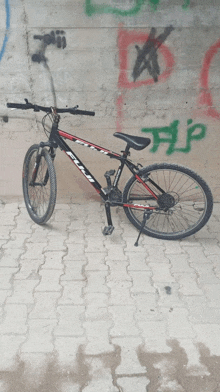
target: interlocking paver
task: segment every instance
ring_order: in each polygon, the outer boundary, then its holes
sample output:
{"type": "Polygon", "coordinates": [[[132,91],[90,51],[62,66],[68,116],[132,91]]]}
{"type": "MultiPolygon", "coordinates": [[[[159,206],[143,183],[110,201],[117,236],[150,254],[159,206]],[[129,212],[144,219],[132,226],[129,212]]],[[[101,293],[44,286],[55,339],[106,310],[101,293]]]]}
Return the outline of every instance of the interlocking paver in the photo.
{"type": "Polygon", "coordinates": [[[131,291],[133,292],[131,293],[140,292],[148,293],[151,292],[155,293],[155,288],[153,284],[152,277],[152,271],[131,271],[130,274],[132,278],[133,283],[131,291]]]}
{"type": "Polygon", "coordinates": [[[211,284],[213,283],[207,284],[208,282],[204,284],[203,285],[203,290],[207,299],[208,299],[210,308],[211,307],[214,307],[219,308],[220,289],[220,283],[218,284],[211,284]]]}
{"type": "Polygon", "coordinates": [[[11,290],[1,290],[0,288],[0,304],[3,305],[8,296],[12,295],[11,294],[11,290]]]}
{"type": "Polygon", "coordinates": [[[158,282],[154,284],[154,285],[157,290],[158,294],[157,303],[160,307],[174,308],[175,307],[184,307],[184,303],[182,300],[180,290],[179,292],[180,287],[178,283],[173,282],[168,285],[158,282]]]}
{"type": "MultiPolygon", "coordinates": [[[[108,390],[114,392],[146,391],[152,381],[152,369],[160,375],[158,390],[181,390],[180,381],[172,370],[176,359],[179,365],[184,356],[186,376],[206,377],[210,374],[201,354],[200,345],[218,361],[220,354],[219,334],[220,330],[220,268],[219,264],[220,240],[218,231],[220,220],[220,207],[216,207],[212,218],[202,231],[191,237],[176,241],[165,241],[141,235],[138,248],[134,246],[138,232],[126,219],[122,210],[113,209],[113,220],[116,228],[111,236],[103,236],[101,230],[106,224],[104,205],[97,202],[83,202],[73,204],[58,204],[48,226],[38,226],[31,221],[22,203],[0,205],[4,218],[0,224],[0,370],[16,371],[19,361],[23,361],[30,388],[34,390],[40,385],[49,366],[54,377],[63,377],[57,381],[61,392],[78,392],[82,390],[88,392],[108,390]],[[143,361],[144,356],[152,355],[148,361],[143,361]],[[179,348],[180,357],[175,352],[174,346],[179,348]]],[[[4,392],[4,382],[0,387],[0,391],[4,392]]]]}
{"type": "Polygon", "coordinates": [[[129,252],[129,255],[126,251],[125,254],[129,260],[128,271],[130,270],[135,271],[135,270],[139,271],[148,270],[149,272],[150,268],[146,263],[147,255],[147,251],[144,251],[144,253],[142,248],[142,252],[139,252],[137,253],[133,251],[134,252],[129,252]]]}
{"type": "Polygon", "coordinates": [[[212,239],[214,238],[209,238],[208,240],[206,239],[202,241],[202,246],[204,249],[205,256],[206,255],[215,254],[220,256],[220,248],[218,240],[212,239]]]}
{"type": "Polygon", "coordinates": [[[44,262],[41,268],[44,269],[54,269],[63,270],[64,267],[63,262],[63,258],[65,254],[65,253],[58,250],[59,251],[50,251],[47,247],[47,251],[44,254],[45,260],[44,258],[44,262]]]}
{"type": "Polygon", "coordinates": [[[178,273],[173,273],[174,276],[176,280],[179,284],[180,286],[180,290],[179,290],[182,295],[202,295],[202,291],[199,287],[197,281],[198,278],[195,272],[194,273],[190,273],[180,272],[178,273]]]}
{"type": "Polygon", "coordinates": [[[13,285],[13,292],[11,296],[7,298],[7,303],[22,304],[33,304],[34,302],[34,291],[39,283],[39,280],[35,278],[36,279],[24,280],[14,280],[13,285]]]}
{"type": "Polygon", "coordinates": [[[11,248],[13,249],[7,249],[3,250],[3,253],[0,260],[0,267],[17,267],[19,266],[19,262],[21,257],[24,252],[25,251],[19,248],[18,249],[14,248],[11,248]]]}
{"type": "Polygon", "coordinates": [[[86,298],[86,314],[85,316],[87,320],[99,320],[97,319],[104,320],[110,320],[111,318],[109,313],[108,312],[108,295],[103,293],[87,293],[86,298]]]}
{"type": "Polygon", "coordinates": [[[85,271],[102,270],[106,271],[109,269],[105,260],[106,254],[107,253],[103,252],[103,248],[99,253],[97,248],[96,251],[95,251],[91,253],[87,253],[87,247],[86,252],[87,263],[85,266],[85,271]]]}
{"type": "Polygon", "coordinates": [[[58,323],[55,329],[54,330],[54,335],[57,336],[80,336],[84,334],[84,330],[82,327],[81,315],[83,315],[85,311],[85,306],[84,306],[72,304],[70,305],[62,305],[64,306],[59,305],[57,308],[57,311],[59,315],[58,318],[58,323]]]}
{"type": "MultiPolygon", "coordinates": [[[[33,238],[33,234],[17,233],[14,233],[12,230],[10,237],[10,241],[3,245],[3,249],[17,249],[22,248],[20,249],[25,249],[25,243],[29,241],[30,238],[34,239],[33,238]]],[[[44,237],[44,241],[42,242],[45,242],[45,234],[44,237]]],[[[37,240],[36,242],[38,242],[37,240]]]]}
{"type": "Polygon", "coordinates": [[[113,260],[111,261],[107,260],[106,263],[109,268],[109,273],[106,279],[107,282],[114,281],[131,281],[132,279],[130,275],[127,270],[128,263],[127,261],[123,261],[113,260]]]}
{"type": "Polygon", "coordinates": [[[148,245],[147,248],[148,255],[147,259],[147,263],[169,263],[169,260],[165,252],[166,248],[164,245],[160,245],[158,242],[158,244],[152,245],[148,245]]]}
{"type": "Polygon", "coordinates": [[[110,341],[109,331],[113,323],[109,320],[105,321],[105,320],[89,320],[85,322],[83,322],[83,328],[84,328],[87,339],[87,345],[86,343],[85,353],[88,355],[96,355],[102,353],[110,352],[114,350],[114,348],[110,341]]]}
{"type": "Polygon", "coordinates": [[[178,256],[176,255],[170,254],[166,257],[168,257],[171,264],[171,272],[184,272],[193,273],[194,271],[190,263],[189,264],[189,259],[187,254],[185,254],[181,253],[183,254],[178,254],[178,256]]]}
{"type": "Polygon", "coordinates": [[[115,371],[117,375],[132,376],[143,374],[146,374],[146,370],[144,366],[142,366],[138,360],[138,356],[137,351],[138,347],[143,343],[141,337],[136,337],[133,336],[129,337],[115,337],[111,340],[114,345],[120,348],[120,363],[115,370],[115,371]]]}
{"type": "Polygon", "coordinates": [[[86,261],[82,262],[81,260],[74,260],[74,262],[71,260],[65,260],[63,261],[64,267],[64,271],[60,278],[60,281],[66,281],[71,280],[69,281],[78,280],[85,280],[84,271],[84,267],[86,263],[86,261]]]}
{"type": "Polygon", "coordinates": [[[220,355],[220,347],[219,342],[217,338],[219,336],[220,332],[220,325],[215,323],[212,323],[210,319],[210,323],[201,324],[197,324],[192,327],[195,331],[197,335],[197,341],[201,342],[202,343],[209,349],[211,354],[219,357],[220,355]]]}
{"type": "Polygon", "coordinates": [[[148,384],[149,384],[150,380],[145,376],[138,377],[132,376],[134,377],[120,377],[118,380],[118,385],[121,386],[122,390],[124,390],[127,392],[134,392],[132,391],[137,390],[140,392],[146,392],[148,384]]]}
{"type": "Polygon", "coordinates": [[[198,276],[198,281],[200,285],[206,284],[207,283],[214,284],[218,284],[220,283],[220,279],[215,275],[214,265],[210,263],[203,264],[197,263],[191,263],[191,265],[194,269],[196,272],[198,276]]]}
{"type": "Polygon", "coordinates": [[[14,276],[14,280],[21,280],[28,279],[39,280],[40,278],[39,274],[38,273],[44,261],[41,259],[23,259],[19,261],[19,270],[14,276]]]}
{"type": "Polygon", "coordinates": [[[112,316],[112,321],[113,319],[114,324],[110,331],[110,333],[112,337],[119,336],[138,336],[140,332],[137,327],[135,322],[134,315],[134,314],[136,310],[135,306],[127,305],[120,306],[120,305],[115,306],[113,305],[109,307],[109,311],[112,316]]]}
{"type": "Polygon", "coordinates": [[[6,290],[11,289],[12,287],[12,283],[14,274],[18,271],[18,268],[2,267],[0,267],[0,288],[6,290]]]}
{"type": "Polygon", "coordinates": [[[58,303],[63,305],[74,304],[72,303],[79,305],[84,303],[83,296],[83,290],[85,287],[85,282],[80,280],[79,281],[75,280],[73,281],[63,281],[60,283],[62,288],[62,294],[59,299],[58,303]]]}
{"type": "Polygon", "coordinates": [[[195,333],[193,329],[189,320],[189,312],[187,309],[181,308],[176,307],[171,309],[165,308],[161,308],[161,309],[167,320],[167,330],[170,337],[175,339],[182,338],[193,338],[195,337],[195,333]]]}
{"type": "Polygon", "coordinates": [[[85,295],[87,293],[96,292],[105,293],[109,291],[107,286],[106,288],[106,284],[105,281],[106,279],[107,271],[101,271],[86,271],[85,276],[86,276],[87,284],[84,290],[85,295]]]}
{"type": "Polygon", "coordinates": [[[34,243],[28,242],[30,243],[26,243],[26,251],[22,254],[21,259],[33,259],[44,260],[44,255],[43,251],[46,244],[42,243],[34,243]]]}
{"type": "Polygon", "coordinates": [[[189,262],[194,262],[205,263],[208,261],[208,257],[205,255],[204,250],[201,246],[199,247],[197,243],[197,246],[186,246],[183,242],[182,246],[186,253],[187,253],[189,262]]]}
{"type": "Polygon", "coordinates": [[[60,292],[35,292],[34,295],[34,306],[32,310],[30,311],[29,316],[30,319],[43,319],[47,318],[52,319],[57,319],[57,302],[60,296],[60,292]]]}
{"type": "Polygon", "coordinates": [[[53,341],[53,331],[57,323],[57,320],[46,318],[48,319],[30,319],[28,322],[28,331],[27,338],[21,348],[21,353],[30,353],[34,352],[43,353],[49,353],[53,352],[54,348],[53,341]]]}
{"type": "Polygon", "coordinates": [[[107,255],[106,260],[127,260],[127,256],[125,254],[124,250],[121,246],[117,245],[107,246],[106,244],[107,251],[107,255]]]}
{"type": "Polygon", "coordinates": [[[61,291],[62,288],[60,284],[60,276],[62,272],[62,270],[58,269],[42,269],[39,271],[39,275],[41,279],[38,285],[35,289],[35,291],[43,291],[47,292],[52,291],[61,291]]]}
{"type": "Polygon", "coordinates": [[[10,235],[13,228],[14,230],[14,226],[12,225],[10,226],[0,226],[1,231],[0,234],[0,240],[3,241],[1,240],[6,240],[6,241],[10,240],[10,235]]]}
{"type": "Polygon", "coordinates": [[[0,335],[9,334],[15,334],[24,335],[27,331],[27,306],[22,304],[8,304],[4,306],[3,322],[0,325],[0,335]]]}
{"type": "Polygon", "coordinates": [[[136,311],[134,315],[136,321],[153,320],[161,320],[162,318],[158,306],[158,295],[155,293],[134,293],[132,296],[136,309],[136,311]]]}
{"type": "Polygon", "coordinates": [[[0,360],[0,371],[6,371],[10,372],[11,370],[15,368],[17,360],[17,356],[20,350],[22,343],[25,341],[26,337],[25,335],[11,334],[2,334],[0,337],[0,353],[1,351],[0,360]]]}
{"type": "Polygon", "coordinates": [[[133,282],[120,280],[116,281],[111,280],[107,282],[108,289],[110,290],[109,295],[109,304],[114,305],[118,305],[125,304],[123,305],[133,304],[133,299],[131,295],[131,291],[132,283],[133,282]]]}
{"type": "Polygon", "coordinates": [[[103,240],[101,236],[99,236],[95,239],[94,237],[88,236],[87,235],[85,236],[86,244],[85,251],[87,255],[87,252],[92,252],[96,253],[99,252],[101,253],[106,251],[105,247],[103,243],[103,240]]]}
{"type": "Polygon", "coordinates": [[[201,296],[185,296],[184,299],[188,306],[189,312],[189,318],[192,324],[201,323],[211,323],[216,324],[220,323],[220,310],[219,308],[211,307],[208,300],[205,298],[201,296]]]}

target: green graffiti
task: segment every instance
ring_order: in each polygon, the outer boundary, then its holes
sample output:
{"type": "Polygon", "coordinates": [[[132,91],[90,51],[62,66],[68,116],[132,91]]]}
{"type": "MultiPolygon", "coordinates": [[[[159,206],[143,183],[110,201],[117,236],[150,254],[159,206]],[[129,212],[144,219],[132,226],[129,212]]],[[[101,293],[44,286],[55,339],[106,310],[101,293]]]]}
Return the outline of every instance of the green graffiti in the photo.
{"type": "MultiPolygon", "coordinates": [[[[135,0],[135,4],[131,9],[127,10],[122,10],[116,7],[112,7],[111,5],[103,4],[104,5],[98,4],[94,4],[93,0],[85,0],[85,9],[86,13],[88,16],[92,16],[94,14],[99,14],[108,13],[115,14],[121,16],[133,16],[137,14],[140,10],[143,5],[144,4],[148,2],[151,7],[151,9],[155,11],[157,10],[157,6],[160,4],[160,0],[135,0]]],[[[183,9],[186,9],[190,4],[190,0],[184,0],[184,4],[182,6],[183,9]]]]}
{"type": "Polygon", "coordinates": [[[157,5],[159,4],[160,0],[149,0],[151,7],[153,10],[157,10],[157,5]]]}
{"type": "MultiPolygon", "coordinates": [[[[158,149],[160,144],[165,143],[169,144],[168,150],[167,148],[166,154],[169,155],[173,154],[174,152],[178,152],[187,153],[191,151],[191,142],[194,140],[200,140],[204,138],[206,134],[206,125],[198,123],[192,126],[187,129],[186,143],[185,147],[179,148],[175,147],[178,140],[178,129],[179,121],[175,119],[169,126],[158,128],[142,128],[142,132],[148,133],[152,133],[153,139],[153,146],[150,151],[154,154],[158,149]],[[200,133],[196,133],[196,129],[200,129],[200,133]]],[[[188,127],[194,121],[190,118],[187,122],[188,127]]]]}
{"type": "MultiPolygon", "coordinates": [[[[101,14],[104,13],[110,13],[119,15],[124,16],[132,16],[137,14],[140,10],[142,6],[146,1],[147,0],[136,0],[136,5],[135,3],[134,7],[129,10],[121,10],[117,8],[112,7],[107,5],[96,5],[92,4],[92,0],[86,0],[86,13],[89,17],[90,16],[95,13],[101,14]]],[[[155,0],[157,1],[159,0],[155,0]]]]}
{"type": "Polygon", "coordinates": [[[190,0],[185,0],[183,5],[182,6],[183,9],[187,9],[188,8],[190,4],[190,0]]]}

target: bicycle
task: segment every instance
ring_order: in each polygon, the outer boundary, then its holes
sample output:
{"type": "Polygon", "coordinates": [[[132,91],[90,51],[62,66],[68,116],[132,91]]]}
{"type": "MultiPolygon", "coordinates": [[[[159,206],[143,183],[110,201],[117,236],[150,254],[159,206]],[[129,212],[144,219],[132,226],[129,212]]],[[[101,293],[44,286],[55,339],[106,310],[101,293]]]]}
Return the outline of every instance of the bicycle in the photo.
{"type": "Polygon", "coordinates": [[[168,240],[181,239],[197,232],[206,224],[211,215],[213,207],[213,200],[211,190],[203,179],[190,169],[179,165],[166,163],[154,164],[144,168],[140,163],[135,164],[129,159],[130,149],[141,150],[145,149],[152,141],[148,138],[116,132],[114,136],[127,143],[122,155],[70,134],[59,129],[60,115],[57,113],[69,113],[75,115],[84,115],[95,116],[94,112],[77,109],[78,105],[72,108],[61,109],[30,104],[26,98],[25,104],[7,103],[7,107],[25,110],[30,109],[47,112],[41,121],[45,132],[48,137],[48,141],[32,145],[27,152],[24,160],[22,181],[24,198],[27,210],[32,220],[38,224],[45,224],[50,218],[55,208],[57,188],[55,168],[53,163],[56,155],[56,150],[58,146],[67,155],[99,194],[104,201],[107,220],[107,224],[103,231],[103,235],[110,235],[114,229],[112,221],[110,208],[114,206],[122,206],[129,221],[140,231],[135,245],[138,246],[138,241],[142,233],[155,238],[168,240]],[[117,170],[109,170],[104,175],[108,185],[103,188],[92,174],[66,143],[64,139],[67,139],[83,146],[99,152],[113,159],[119,160],[120,164],[117,170]],[[126,184],[122,192],[119,188],[119,181],[125,165],[133,175],[126,184]],[[50,130],[46,129],[45,122],[48,115],[52,123],[50,130]]]}

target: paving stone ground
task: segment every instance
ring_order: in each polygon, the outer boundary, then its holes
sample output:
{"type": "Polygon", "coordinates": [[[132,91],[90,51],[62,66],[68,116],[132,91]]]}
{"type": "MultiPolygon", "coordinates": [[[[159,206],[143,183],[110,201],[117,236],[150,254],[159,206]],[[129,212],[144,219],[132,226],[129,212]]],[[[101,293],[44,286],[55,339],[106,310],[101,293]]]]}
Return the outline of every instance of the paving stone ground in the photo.
{"type": "Polygon", "coordinates": [[[0,203],[0,392],[177,392],[215,392],[219,390],[220,380],[220,236],[220,205],[215,203],[213,215],[207,225],[194,236],[179,241],[164,241],[142,236],[138,247],[134,247],[138,232],[128,221],[122,210],[113,209],[112,213],[115,230],[111,236],[104,237],[101,231],[105,224],[104,205],[98,202],[65,204],[57,204],[54,214],[47,225],[39,226],[32,222],[27,213],[23,203],[0,203]]]}

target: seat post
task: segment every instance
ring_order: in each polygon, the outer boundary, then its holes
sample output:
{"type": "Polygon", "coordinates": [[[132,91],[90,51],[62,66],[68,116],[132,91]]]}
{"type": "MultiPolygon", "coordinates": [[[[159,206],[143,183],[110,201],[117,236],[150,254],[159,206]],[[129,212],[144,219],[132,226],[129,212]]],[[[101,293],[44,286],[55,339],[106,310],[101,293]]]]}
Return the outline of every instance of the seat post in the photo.
{"type": "Polygon", "coordinates": [[[123,151],[123,155],[126,159],[129,154],[130,146],[128,142],[125,149],[125,151],[123,151]]]}

